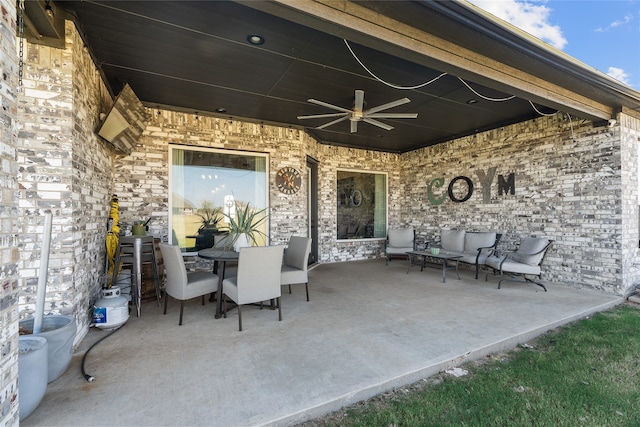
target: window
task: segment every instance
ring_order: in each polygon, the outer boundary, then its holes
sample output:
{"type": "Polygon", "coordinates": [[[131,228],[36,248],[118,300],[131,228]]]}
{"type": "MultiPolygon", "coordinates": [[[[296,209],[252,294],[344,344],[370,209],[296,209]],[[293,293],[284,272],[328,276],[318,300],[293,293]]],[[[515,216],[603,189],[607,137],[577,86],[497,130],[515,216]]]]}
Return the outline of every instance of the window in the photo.
{"type": "Polygon", "coordinates": [[[343,170],[337,170],[337,239],[355,239],[382,238],[386,237],[387,207],[387,175],[382,173],[373,173],[343,170]]]}
{"type": "MultiPolygon", "coordinates": [[[[250,207],[260,211],[268,206],[267,175],[267,158],[265,154],[169,145],[169,211],[170,243],[179,245],[183,251],[192,251],[213,246],[213,235],[226,228],[226,215],[232,217],[235,213],[235,202],[244,205],[248,203],[250,207]]],[[[268,227],[265,221],[262,232],[266,235],[268,227]]]]}

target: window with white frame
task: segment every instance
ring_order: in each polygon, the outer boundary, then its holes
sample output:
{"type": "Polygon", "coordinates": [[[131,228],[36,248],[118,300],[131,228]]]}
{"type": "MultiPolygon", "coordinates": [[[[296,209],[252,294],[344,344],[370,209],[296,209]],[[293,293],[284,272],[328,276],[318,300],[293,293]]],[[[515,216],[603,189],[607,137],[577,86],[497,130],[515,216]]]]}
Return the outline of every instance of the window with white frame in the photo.
{"type": "Polygon", "coordinates": [[[383,173],[366,172],[349,170],[338,170],[336,186],[337,192],[337,239],[358,239],[381,238],[386,237],[387,210],[387,175],[383,173]]]}
{"type": "MultiPolygon", "coordinates": [[[[266,154],[173,145],[169,145],[169,219],[170,243],[179,245],[183,251],[192,251],[212,246],[212,235],[224,231],[228,223],[228,217],[235,215],[235,203],[244,206],[248,203],[251,209],[260,210],[268,207],[268,158],[266,154]]],[[[267,221],[262,224],[262,232],[267,234],[267,221]]]]}

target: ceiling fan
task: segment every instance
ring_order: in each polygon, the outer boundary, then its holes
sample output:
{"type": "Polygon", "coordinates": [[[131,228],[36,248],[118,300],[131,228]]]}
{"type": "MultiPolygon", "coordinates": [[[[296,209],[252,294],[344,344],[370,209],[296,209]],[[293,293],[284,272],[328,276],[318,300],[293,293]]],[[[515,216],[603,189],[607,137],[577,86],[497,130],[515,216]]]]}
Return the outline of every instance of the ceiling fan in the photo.
{"type": "Polygon", "coordinates": [[[381,118],[396,119],[402,119],[417,118],[417,113],[383,113],[382,111],[411,102],[408,98],[403,98],[365,110],[363,110],[364,102],[364,90],[355,90],[355,99],[353,109],[348,109],[321,101],[314,99],[308,99],[308,102],[340,111],[341,112],[333,113],[297,116],[298,119],[309,119],[338,117],[338,118],[315,128],[322,129],[345,120],[349,120],[351,125],[350,129],[351,133],[357,132],[357,124],[361,121],[377,126],[386,130],[391,130],[393,127],[377,120],[381,118]]]}

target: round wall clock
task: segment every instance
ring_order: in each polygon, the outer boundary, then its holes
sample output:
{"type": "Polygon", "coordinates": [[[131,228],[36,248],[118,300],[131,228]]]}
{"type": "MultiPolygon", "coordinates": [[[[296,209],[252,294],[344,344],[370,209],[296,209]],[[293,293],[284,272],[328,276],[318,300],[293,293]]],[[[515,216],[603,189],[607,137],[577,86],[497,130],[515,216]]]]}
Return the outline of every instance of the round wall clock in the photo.
{"type": "Polygon", "coordinates": [[[301,184],[301,177],[300,172],[296,169],[292,167],[283,167],[277,172],[276,177],[276,185],[280,191],[286,194],[293,194],[297,192],[300,188],[301,184]]]}

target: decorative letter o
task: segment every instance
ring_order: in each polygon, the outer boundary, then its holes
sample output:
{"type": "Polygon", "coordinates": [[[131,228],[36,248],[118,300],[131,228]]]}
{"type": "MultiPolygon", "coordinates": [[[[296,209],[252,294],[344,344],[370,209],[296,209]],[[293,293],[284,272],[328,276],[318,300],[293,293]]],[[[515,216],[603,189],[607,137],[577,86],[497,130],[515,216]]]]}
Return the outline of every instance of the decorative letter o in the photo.
{"type": "Polygon", "coordinates": [[[453,179],[452,179],[448,187],[448,194],[451,200],[458,203],[464,202],[468,200],[472,196],[474,188],[473,183],[470,178],[463,176],[459,176],[453,179]],[[453,192],[453,185],[459,180],[463,180],[467,183],[468,189],[468,193],[461,199],[456,198],[453,192]]]}

